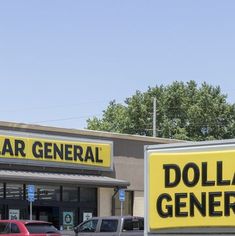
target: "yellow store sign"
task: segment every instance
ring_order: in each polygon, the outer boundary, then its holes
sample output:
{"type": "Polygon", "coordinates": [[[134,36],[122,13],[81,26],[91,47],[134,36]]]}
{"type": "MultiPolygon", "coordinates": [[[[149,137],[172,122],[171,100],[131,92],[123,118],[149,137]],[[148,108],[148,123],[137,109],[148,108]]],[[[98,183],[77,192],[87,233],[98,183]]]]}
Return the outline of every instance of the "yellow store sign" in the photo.
{"type": "Polygon", "coordinates": [[[73,164],[77,166],[81,166],[106,168],[110,169],[112,161],[112,148],[111,143],[81,141],[77,140],[72,141],[55,139],[55,140],[40,138],[33,138],[13,136],[7,136],[3,135],[5,136],[0,136],[0,158],[7,158],[21,160],[40,161],[69,164],[73,164]]]}
{"type": "Polygon", "coordinates": [[[146,186],[147,195],[146,204],[148,207],[147,211],[148,227],[150,231],[154,231],[158,230],[167,229],[195,227],[223,227],[235,225],[235,147],[231,148],[221,148],[202,148],[183,150],[182,148],[175,151],[156,151],[152,150],[148,153],[146,162],[147,172],[147,181],[146,186]]]}

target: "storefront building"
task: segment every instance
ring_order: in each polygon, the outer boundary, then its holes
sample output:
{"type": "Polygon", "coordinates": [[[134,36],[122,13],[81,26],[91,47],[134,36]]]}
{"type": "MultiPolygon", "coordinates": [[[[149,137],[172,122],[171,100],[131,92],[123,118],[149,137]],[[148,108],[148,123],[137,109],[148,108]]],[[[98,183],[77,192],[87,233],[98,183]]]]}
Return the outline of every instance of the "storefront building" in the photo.
{"type": "Polygon", "coordinates": [[[120,204],[117,193],[119,188],[126,188],[126,193],[123,214],[144,215],[144,145],[173,143],[177,140],[163,139],[129,135],[125,135],[94,131],[69,129],[31,125],[4,122],[0,122],[0,219],[29,219],[30,205],[28,199],[29,185],[33,185],[34,191],[32,206],[32,218],[38,220],[44,220],[52,222],[58,228],[69,229],[86,219],[93,216],[120,215],[120,204]]]}

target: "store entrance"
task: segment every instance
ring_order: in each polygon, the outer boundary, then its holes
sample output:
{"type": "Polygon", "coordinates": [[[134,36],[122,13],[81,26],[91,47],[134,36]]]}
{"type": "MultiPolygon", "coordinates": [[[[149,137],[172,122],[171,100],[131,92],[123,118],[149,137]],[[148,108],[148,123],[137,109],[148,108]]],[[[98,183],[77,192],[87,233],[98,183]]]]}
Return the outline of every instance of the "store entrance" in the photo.
{"type": "Polygon", "coordinates": [[[33,214],[32,216],[33,220],[38,220],[51,222],[58,230],[59,228],[59,207],[41,206],[33,206],[33,214]]]}

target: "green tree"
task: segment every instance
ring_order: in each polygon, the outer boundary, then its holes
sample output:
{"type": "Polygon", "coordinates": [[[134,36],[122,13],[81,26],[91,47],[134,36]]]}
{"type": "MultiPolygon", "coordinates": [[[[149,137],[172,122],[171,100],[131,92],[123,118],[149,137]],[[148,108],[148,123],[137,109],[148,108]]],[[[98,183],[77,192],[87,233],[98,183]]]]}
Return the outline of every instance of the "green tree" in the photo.
{"type": "Polygon", "coordinates": [[[229,104],[226,100],[227,96],[222,94],[219,86],[214,87],[204,82],[199,88],[195,81],[190,81],[186,83],[175,81],[171,85],[151,87],[145,92],[136,91],[134,95],[124,101],[124,105],[111,101],[106,110],[103,111],[103,116],[100,120],[96,117],[87,120],[87,128],[89,129],[141,135],[152,136],[153,110],[153,98],[157,98],[157,136],[159,137],[198,141],[199,140],[226,139],[235,137],[235,104],[229,104]]]}
{"type": "Polygon", "coordinates": [[[103,112],[103,116],[101,120],[96,117],[87,120],[88,125],[88,129],[95,130],[106,131],[124,133],[129,131],[126,130],[127,120],[127,111],[126,107],[120,104],[117,104],[115,100],[114,100],[109,103],[109,104],[106,110],[104,111],[103,112]]]}

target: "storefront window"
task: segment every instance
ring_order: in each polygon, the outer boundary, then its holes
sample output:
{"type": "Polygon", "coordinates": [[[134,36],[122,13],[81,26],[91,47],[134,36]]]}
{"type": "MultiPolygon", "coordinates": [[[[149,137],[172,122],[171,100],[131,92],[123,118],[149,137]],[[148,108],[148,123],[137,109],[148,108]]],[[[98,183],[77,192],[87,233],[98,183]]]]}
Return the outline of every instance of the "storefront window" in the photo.
{"type": "Polygon", "coordinates": [[[1,204],[0,207],[0,220],[4,219],[4,205],[1,204]]]}
{"type": "Polygon", "coordinates": [[[95,188],[85,188],[81,187],[80,190],[80,201],[83,202],[96,202],[97,196],[97,189],[95,188]]]}
{"type": "Polygon", "coordinates": [[[76,187],[63,187],[63,193],[62,195],[63,201],[72,202],[77,202],[78,200],[78,188],[76,187]]]}
{"type": "Polygon", "coordinates": [[[4,198],[4,184],[2,183],[0,183],[0,199],[4,198]]]}
{"type": "Polygon", "coordinates": [[[23,184],[15,184],[7,183],[6,186],[6,199],[21,199],[22,201],[23,197],[23,184]]]}
{"type": "MultiPolygon", "coordinates": [[[[46,185],[36,185],[35,188],[36,192],[35,193],[35,200],[49,200],[60,201],[60,186],[46,185]]],[[[27,196],[27,190],[26,192],[26,198],[27,196]]]]}

